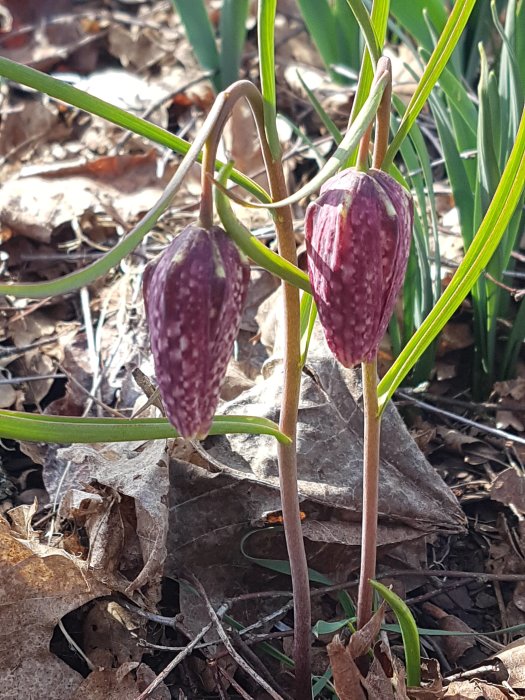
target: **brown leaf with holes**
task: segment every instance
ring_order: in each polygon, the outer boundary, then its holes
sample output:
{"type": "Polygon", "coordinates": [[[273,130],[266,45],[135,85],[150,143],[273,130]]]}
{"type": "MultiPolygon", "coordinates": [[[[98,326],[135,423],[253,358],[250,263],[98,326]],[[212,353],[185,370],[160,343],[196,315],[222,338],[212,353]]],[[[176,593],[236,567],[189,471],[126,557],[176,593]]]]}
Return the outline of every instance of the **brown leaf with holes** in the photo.
{"type": "Polygon", "coordinates": [[[27,506],[16,509],[16,529],[11,529],[5,518],[0,518],[0,598],[2,602],[0,617],[1,632],[0,645],[0,676],[1,698],[44,698],[48,700],[69,700],[82,681],[82,676],[63,662],[51,652],[49,646],[55,627],[63,616],[99,596],[109,595],[110,591],[92,576],[85,562],[70,556],[63,551],[40,542],[39,538],[30,528],[28,517],[24,517],[23,508],[29,514],[31,509],[27,506]]]}

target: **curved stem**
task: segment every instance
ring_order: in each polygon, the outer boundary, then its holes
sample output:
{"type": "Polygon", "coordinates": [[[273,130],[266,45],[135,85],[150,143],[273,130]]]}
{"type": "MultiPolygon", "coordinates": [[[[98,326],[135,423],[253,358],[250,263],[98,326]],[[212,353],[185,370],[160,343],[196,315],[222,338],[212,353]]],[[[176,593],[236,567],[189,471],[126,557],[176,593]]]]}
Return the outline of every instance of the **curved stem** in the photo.
{"type": "MultiPolygon", "coordinates": [[[[296,682],[296,698],[303,700],[311,698],[311,672],[310,655],[311,609],[308,569],[302,531],[297,478],[296,436],[301,374],[300,335],[300,301],[298,287],[283,283],[285,332],[284,343],[284,375],[280,422],[280,430],[292,440],[287,446],[278,445],[279,476],[284,527],[290,565],[294,600],[294,658],[296,682]]],[[[253,84],[247,81],[238,81],[228,91],[229,97],[207,140],[208,158],[214,162],[221,132],[234,102],[242,96],[248,100],[256,125],[273,201],[287,198],[287,190],[280,155],[272,152],[265,133],[262,95],[253,84]]],[[[291,209],[287,204],[276,209],[274,218],[280,255],[291,264],[297,265],[297,258],[291,209]]]]}
{"type": "Polygon", "coordinates": [[[362,375],[364,411],[364,443],[362,521],[361,556],[360,576],[358,591],[357,625],[359,629],[368,622],[372,615],[372,609],[373,591],[369,580],[375,578],[377,538],[377,521],[380,447],[380,418],[378,414],[377,375],[377,358],[369,362],[362,363],[362,375]]]}
{"type": "Polygon", "coordinates": [[[386,84],[376,116],[376,126],[374,142],[373,161],[373,168],[380,169],[383,163],[388,146],[390,126],[391,101],[392,89],[392,73],[391,62],[389,58],[382,56],[379,60],[377,66],[377,73],[387,74],[389,78],[386,84]]]}

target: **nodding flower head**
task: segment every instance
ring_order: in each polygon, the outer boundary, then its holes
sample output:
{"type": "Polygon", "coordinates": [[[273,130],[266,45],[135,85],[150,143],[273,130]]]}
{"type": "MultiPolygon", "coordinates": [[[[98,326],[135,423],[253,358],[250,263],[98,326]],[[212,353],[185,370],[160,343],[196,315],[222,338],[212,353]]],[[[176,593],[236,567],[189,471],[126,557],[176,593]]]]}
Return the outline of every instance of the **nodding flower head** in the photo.
{"type": "Polygon", "coordinates": [[[363,172],[350,168],[335,175],[323,185],[319,198],[308,206],[305,219],[308,271],[313,293],[329,347],[338,360],[346,367],[373,360],[392,314],[396,298],[404,278],[409,252],[413,220],[413,202],[409,192],[383,171],[373,169],[363,172]]]}
{"type": "Polygon", "coordinates": [[[249,282],[249,264],[241,255],[239,249],[220,227],[205,229],[197,225],[189,225],[178,234],[164,252],[146,267],[143,283],[144,300],[158,385],[167,417],[181,435],[187,438],[203,438],[208,432],[219,401],[220,386],[224,377],[238,331],[249,282]]]}

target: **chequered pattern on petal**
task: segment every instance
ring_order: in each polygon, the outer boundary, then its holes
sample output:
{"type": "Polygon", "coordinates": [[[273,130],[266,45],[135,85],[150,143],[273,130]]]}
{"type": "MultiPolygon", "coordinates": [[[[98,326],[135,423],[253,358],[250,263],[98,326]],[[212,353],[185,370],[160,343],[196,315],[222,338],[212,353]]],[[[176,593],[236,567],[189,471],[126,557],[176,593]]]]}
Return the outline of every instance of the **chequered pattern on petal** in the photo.
{"type": "Polygon", "coordinates": [[[182,230],[161,255],[147,266],[144,276],[143,292],[158,385],[168,419],[183,437],[203,437],[209,430],[219,399],[220,388],[238,331],[249,282],[249,264],[242,259],[236,246],[221,228],[213,227],[209,230],[191,225],[182,230]]]}
{"type": "Polygon", "coordinates": [[[391,316],[397,295],[404,279],[409,251],[413,220],[413,203],[410,194],[390,176],[381,171],[371,170],[366,173],[351,168],[337,174],[323,185],[320,197],[307,208],[305,226],[309,276],[321,320],[329,347],[340,362],[347,368],[360,362],[373,360],[391,316]]]}

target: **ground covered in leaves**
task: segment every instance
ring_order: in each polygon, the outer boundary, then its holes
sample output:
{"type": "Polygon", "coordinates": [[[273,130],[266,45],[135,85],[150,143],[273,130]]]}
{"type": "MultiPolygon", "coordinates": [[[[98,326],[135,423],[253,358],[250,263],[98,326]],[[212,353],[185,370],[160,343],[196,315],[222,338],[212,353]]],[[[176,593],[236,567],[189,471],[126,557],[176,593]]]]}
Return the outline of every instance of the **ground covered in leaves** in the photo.
{"type": "MultiPolygon", "coordinates": [[[[292,608],[280,514],[275,443],[268,437],[232,436],[196,444],[180,441],[69,446],[2,441],[0,481],[1,698],[76,698],[290,698],[293,685],[290,667],[292,608]]],[[[512,698],[525,696],[525,476],[525,370],[513,381],[496,384],[488,402],[471,401],[469,368],[473,351],[471,310],[467,300],[441,336],[432,380],[420,389],[399,391],[384,420],[380,499],[379,576],[407,600],[421,629],[427,676],[423,690],[405,690],[401,639],[396,632],[383,633],[368,670],[354,662],[380,630],[378,620],[346,646],[344,635],[333,639],[350,614],[358,567],[362,414],[358,373],[339,368],[316,330],[302,384],[298,442],[304,532],[311,567],[318,572],[312,587],[314,621],[313,660],[320,698],[331,698],[328,664],[347,673],[357,698],[512,698]],[[439,636],[438,630],[469,632],[469,636],[439,636]]],[[[0,86],[0,270],[3,280],[32,281],[52,279],[83,267],[112,247],[157,200],[180,158],[103,121],[6,81],[0,86]]],[[[169,242],[172,232],[196,218],[200,189],[197,168],[155,230],[117,269],[78,293],[36,301],[0,297],[0,408],[70,416],[158,415],[156,406],[145,406],[153,375],[141,295],[143,267],[169,242]]],[[[29,3],[6,0],[0,10],[0,55],[38,67],[191,140],[213,100],[213,93],[168,2],[73,2],[63,0],[29,3]]],[[[283,118],[279,123],[290,190],[295,190],[314,173],[333,145],[318,121],[297,76],[297,69],[343,129],[353,94],[329,83],[291,0],[280,3],[276,27],[279,109],[308,136],[309,142],[283,118]]],[[[281,383],[279,289],[270,274],[253,267],[248,306],[222,393],[221,411],[278,417],[281,383]]],[[[249,114],[238,108],[223,145],[240,170],[261,179],[262,163],[249,114]]],[[[462,255],[456,212],[439,164],[434,173],[441,220],[443,265],[453,269],[462,255]]],[[[241,75],[257,79],[255,15],[252,11],[241,75]]],[[[270,247],[276,244],[267,215],[239,210],[239,215],[270,247]]],[[[406,100],[414,83],[393,53],[395,90],[406,100]]],[[[303,258],[302,206],[295,207],[297,243],[303,258]]],[[[381,356],[383,371],[392,360],[387,338],[381,356]]],[[[220,2],[209,2],[211,17],[216,22],[220,2]]]]}

